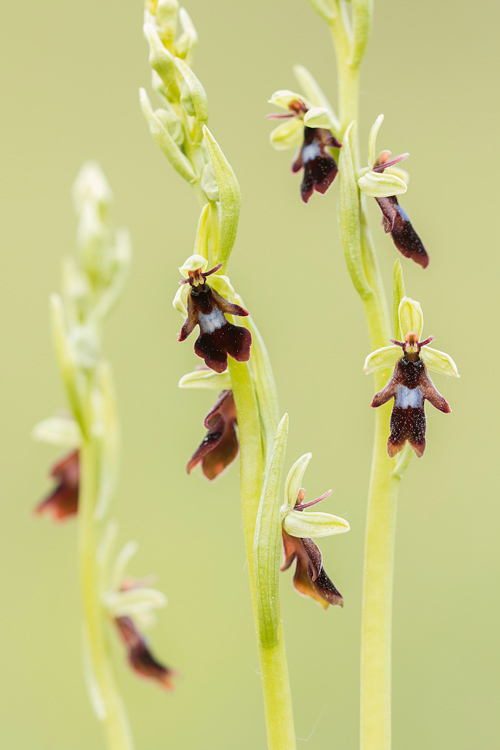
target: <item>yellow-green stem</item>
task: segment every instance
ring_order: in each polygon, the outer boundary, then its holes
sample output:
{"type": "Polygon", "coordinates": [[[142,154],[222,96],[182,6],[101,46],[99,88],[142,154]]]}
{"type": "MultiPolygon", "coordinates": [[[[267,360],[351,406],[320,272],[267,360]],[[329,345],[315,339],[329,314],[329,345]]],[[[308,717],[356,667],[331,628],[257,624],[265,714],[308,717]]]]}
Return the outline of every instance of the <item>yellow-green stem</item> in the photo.
{"type": "Polygon", "coordinates": [[[268,746],[268,750],[294,750],[296,746],[289,681],[283,633],[281,625],[279,629],[278,642],[269,647],[263,647],[260,641],[260,627],[257,613],[254,568],[254,541],[257,513],[264,479],[265,461],[257,401],[249,367],[246,363],[238,363],[230,358],[229,365],[231,381],[238,417],[238,427],[240,450],[240,484],[243,527],[259,656],[264,701],[268,746]]]}
{"type": "Polygon", "coordinates": [[[132,750],[133,745],[127,720],[115,682],[110,658],[106,618],[101,601],[102,584],[100,577],[97,550],[99,540],[94,515],[98,484],[98,468],[96,446],[91,440],[85,440],[80,450],[79,536],[80,570],[83,604],[84,630],[88,648],[91,669],[100,700],[109,750],[132,750]]]}
{"type": "MultiPolygon", "coordinates": [[[[391,750],[391,636],[395,530],[396,524],[396,505],[399,477],[392,475],[394,463],[387,456],[386,445],[389,432],[390,404],[377,409],[375,416],[375,433],[368,499],[363,588],[361,662],[361,750],[391,750]]],[[[363,197],[362,195],[360,216],[363,266],[372,294],[363,301],[372,351],[388,344],[391,333],[389,314],[380,274],[367,220],[363,197]]],[[[359,68],[349,64],[350,40],[344,17],[339,12],[331,25],[337,60],[339,101],[339,111],[343,132],[359,115],[359,68]]],[[[359,169],[359,146],[357,129],[354,130],[352,145],[355,169],[359,169]]],[[[385,384],[386,372],[375,373],[375,389],[380,390],[385,384]]]]}

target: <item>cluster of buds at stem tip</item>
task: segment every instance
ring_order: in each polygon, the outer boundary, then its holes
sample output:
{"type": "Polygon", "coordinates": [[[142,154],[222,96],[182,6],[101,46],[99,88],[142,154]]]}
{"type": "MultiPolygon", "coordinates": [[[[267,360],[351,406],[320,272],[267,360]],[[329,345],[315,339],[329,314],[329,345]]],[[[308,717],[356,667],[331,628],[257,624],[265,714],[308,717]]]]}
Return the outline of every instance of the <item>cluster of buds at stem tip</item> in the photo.
{"type": "Polygon", "coordinates": [[[373,352],[367,357],[364,368],[369,373],[394,367],[394,371],[387,384],[373,399],[371,407],[379,407],[394,397],[387,448],[388,455],[392,458],[403,449],[407,440],[418,457],[423,455],[426,444],[426,419],[424,407],[425,399],[443,413],[450,413],[451,409],[445,398],[437,391],[427,371],[428,369],[448,376],[459,377],[457,367],[449,355],[428,346],[434,336],[421,340],[423,325],[423,313],[419,303],[407,297],[403,297],[399,305],[399,327],[404,341],[391,340],[393,346],[387,346],[373,352]]]}
{"type": "Polygon", "coordinates": [[[407,191],[408,174],[396,166],[400,162],[408,157],[408,153],[403,154],[393,157],[390,151],[383,151],[376,157],[376,138],[384,118],[381,114],[372,126],[369,139],[369,166],[361,170],[358,177],[358,185],[361,191],[370,196],[375,198],[382,212],[385,232],[390,233],[394,243],[403,256],[411,259],[423,268],[428,267],[429,257],[421,239],[415,230],[407,214],[399,204],[397,196],[403,194],[407,191]]]}
{"type": "Polygon", "coordinates": [[[269,103],[287,110],[286,114],[267,114],[268,119],[282,119],[286,121],[275,127],[270,136],[271,144],[278,150],[300,147],[292,165],[292,172],[296,173],[303,169],[303,177],[301,185],[301,197],[306,204],[315,190],[324,195],[338,174],[337,163],[328,149],[341,149],[341,144],[334,135],[332,131],[335,127],[331,111],[325,107],[317,107],[300,95],[288,90],[279,90],[272,95],[269,103]]]}
{"type": "Polygon", "coordinates": [[[175,308],[187,317],[177,340],[184,341],[198,324],[200,333],[194,344],[194,352],[204,360],[207,367],[221,374],[227,369],[227,359],[228,355],[240,362],[249,361],[252,338],[249,329],[230,323],[224,315],[248,316],[248,312],[239,305],[229,301],[226,297],[234,297],[234,291],[227,277],[216,273],[220,268],[220,264],[207,272],[208,261],[200,255],[194,255],[189,257],[184,265],[179,269],[184,278],[173,302],[175,308]]]}
{"type": "Polygon", "coordinates": [[[324,570],[321,551],[312,539],[348,532],[350,527],[345,519],[329,514],[318,512],[303,512],[308,508],[327,498],[333,493],[331,489],[313,501],[305,502],[306,491],[301,487],[303,477],[312,455],[308,453],[298,459],[289,472],[285,486],[285,502],[281,510],[284,560],[281,570],[287,570],[296,561],[296,566],[293,581],[294,588],[302,595],[313,599],[325,609],[330,605],[343,605],[343,597],[324,570]]]}

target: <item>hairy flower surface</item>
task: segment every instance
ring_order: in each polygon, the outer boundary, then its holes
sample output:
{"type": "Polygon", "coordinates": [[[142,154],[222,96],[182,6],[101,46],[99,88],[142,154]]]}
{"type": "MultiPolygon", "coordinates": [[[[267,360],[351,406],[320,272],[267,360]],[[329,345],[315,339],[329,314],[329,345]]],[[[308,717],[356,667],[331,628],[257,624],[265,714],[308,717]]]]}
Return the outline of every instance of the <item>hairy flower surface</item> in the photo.
{"type": "Polygon", "coordinates": [[[428,347],[433,337],[420,341],[423,324],[423,316],[420,304],[405,296],[401,301],[399,308],[400,329],[404,334],[404,341],[400,342],[392,339],[393,346],[380,349],[370,354],[365,363],[365,372],[371,372],[395,365],[393,373],[384,389],[375,395],[372,402],[372,407],[378,407],[394,398],[390,424],[391,431],[387,446],[388,456],[393,457],[402,450],[407,440],[418,457],[422,456],[425,450],[426,420],[424,405],[426,399],[436,408],[445,413],[451,412],[451,408],[444,397],[438,392],[428,374],[426,364],[433,370],[442,374],[458,377],[456,365],[448,355],[428,347]]]}
{"type": "Polygon", "coordinates": [[[324,127],[312,127],[314,119],[307,119],[308,113],[316,114],[317,109],[299,95],[289,91],[277,91],[269,101],[290,111],[286,114],[272,114],[267,117],[271,119],[286,119],[290,118],[290,122],[282,123],[271,132],[271,144],[278,149],[296,147],[298,138],[302,140],[299,150],[292,164],[292,172],[297,173],[303,168],[304,172],[301,186],[301,197],[306,204],[314,191],[324,194],[333,182],[338,172],[337,164],[327,148],[340,148],[341,146],[330,130],[324,127]]]}
{"type": "Polygon", "coordinates": [[[223,390],[219,396],[215,404],[205,417],[204,426],[209,431],[187,465],[188,475],[200,462],[204,476],[210,480],[216,479],[234,460],[238,453],[238,440],[236,432],[237,416],[232,390],[223,390]]]}
{"type": "Polygon", "coordinates": [[[62,521],[76,514],[78,509],[79,481],[80,476],[79,457],[79,451],[75,450],[56,463],[51,469],[50,474],[57,481],[57,485],[51,494],[38,505],[35,509],[35,513],[39,515],[50,515],[55,522],[62,521]]]}
{"type": "MultiPolygon", "coordinates": [[[[247,316],[248,312],[239,305],[230,302],[219,294],[214,287],[216,283],[215,278],[210,284],[205,280],[219,269],[220,265],[205,273],[206,260],[200,256],[192,256],[189,260],[196,259],[191,265],[199,266],[187,270],[187,278],[182,281],[181,285],[189,285],[187,297],[187,316],[178,338],[179,341],[184,341],[198,324],[200,332],[194,346],[195,353],[204,360],[207,366],[218,373],[224,372],[227,368],[227,359],[228,355],[239,361],[249,361],[252,338],[247,328],[234,325],[226,319],[225,314],[240,316],[247,316]],[[199,265],[200,259],[204,265],[199,265]]],[[[182,290],[173,302],[176,307],[183,302],[182,290]]],[[[219,276],[218,281],[225,279],[223,276],[219,276]]]]}

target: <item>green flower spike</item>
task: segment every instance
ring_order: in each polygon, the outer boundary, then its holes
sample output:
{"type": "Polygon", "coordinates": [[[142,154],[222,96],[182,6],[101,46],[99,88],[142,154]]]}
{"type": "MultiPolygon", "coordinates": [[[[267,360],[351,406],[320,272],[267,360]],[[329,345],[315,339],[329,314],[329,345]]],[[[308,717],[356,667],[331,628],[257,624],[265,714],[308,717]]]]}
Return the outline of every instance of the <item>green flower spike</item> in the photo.
{"type": "Polygon", "coordinates": [[[285,502],[281,509],[283,542],[285,558],[282,570],[287,570],[296,560],[296,568],[294,576],[294,587],[300,594],[310,597],[319,603],[325,610],[330,604],[343,606],[343,598],[323,569],[321,552],[312,539],[348,532],[349,524],[345,519],[329,514],[318,512],[304,512],[305,508],[312,506],[331,495],[332,491],[328,491],[318,498],[308,503],[304,503],[306,493],[302,486],[303,477],[312,455],[308,453],[298,459],[289,472],[285,485],[285,502]]]}

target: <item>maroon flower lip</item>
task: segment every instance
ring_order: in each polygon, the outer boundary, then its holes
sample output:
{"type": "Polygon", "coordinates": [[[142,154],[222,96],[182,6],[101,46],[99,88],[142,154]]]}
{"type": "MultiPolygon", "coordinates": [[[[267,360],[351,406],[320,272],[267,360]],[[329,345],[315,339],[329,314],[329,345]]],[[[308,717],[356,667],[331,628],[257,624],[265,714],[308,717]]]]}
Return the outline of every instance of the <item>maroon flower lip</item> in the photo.
{"type": "Polygon", "coordinates": [[[324,195],[333,182],[338,172],[338,168],[334,159],[326,148],[340,148],[341,144],[336,140],[329,130],[321,128],[312,128],[304,126],[304,141],[292,165],[292,172],[296,173],[303,168],[304,173],[301,185],[301,197],[306,204],[315,190],[324,195]]]}
{"type": "Polygon", "coordinates": [[[424,403],[427,399],[434,407],[445,413],[450,413],[451,409],[445,398],[437,390],[428,374],[426,366],[420,355],[420,349],[432,340],[433,336],[420,343],[415,334],[409,333],[406,342],[391,341],[403,348],[404,355],[397,363],[393,373],[386,386],[374,396],[371,406],[377,408],[394,397],[394,403],[391,415],[390,426],[391,430],[387,446],[388,455],[392,458],[403,449],[407,440],[418,457],[423,457],[426,445],[426,420],[424,403]],[[417,351],[406,351],[405,347],[414,349],[417,351]]]}
{"type": "Polygon", "coordinates": [[[232,390],[223,390],[219,396],[215,404],[205,417],[204,426],[209,431],[187,465],[188,475],[197,465],[201,463],[203,473],[208,480],[213,481],[234,461],[238,453],[239,446],[236,432],[237,416],[232,390]]]}
{"type": "Polygon", "coordinates": [[[174,689],[173,680],[175,672],[158,662],[152,654],[145,640],[130,617],[124,616],[115,618],[115,622],[121,637],[127,648],[129,664],[138,676],[157,682],[165,690],[170,691],[174,689]]]}
{"type": "Polygon", "coordinates": [[[201,330],[194,346],[194,350],[197,355],[204,360],[206,365],[213,370],[220,373],[227,369],[227,358],[229,354],[235,361],[246,362],[250,357],[250,349],[252,341],[251,333],[248,329],[232,324],[226,319],[225,314],[240,316],[247,316],[248,312],[241,307],[226,300],[206,283],[206,278],[220,268],[220,264],[205,274],[200,271],[190,272],[189,278],[180,283],[189,283],[191,287],[188,299],[187,318],[178,337],[178,341],[184,341],[192,332],[197,324],[201,330]]]}
{"type": "Polygon", "coordinates": [[[79,451],[75,450],[57,462],[52,468],[50,473],[53,478],[57,480],[58,484],[51,494],[38,505],[36,507],[34,512],[38,515],[47,515],[51,517],[53,521],[59,522],[77,514],[78,508],[79,484],[80,469],[79,466],[79,451]]]}

